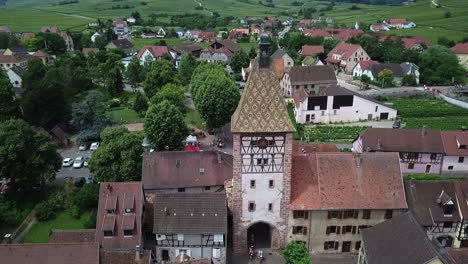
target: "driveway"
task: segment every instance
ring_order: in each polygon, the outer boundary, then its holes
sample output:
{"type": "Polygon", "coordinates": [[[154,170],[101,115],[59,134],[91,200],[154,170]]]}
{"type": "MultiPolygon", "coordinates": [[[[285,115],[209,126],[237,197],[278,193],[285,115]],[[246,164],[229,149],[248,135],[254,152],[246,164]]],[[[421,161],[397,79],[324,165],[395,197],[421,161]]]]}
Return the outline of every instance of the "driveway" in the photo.
{"type": "MultiPolygon", "coordinates": [[[[66,178],[70,177],[74,178],[79,177],[83,177],[88,178],[86,177],[90,175],[89,169],[88,168],[83,166],[82,168],[64,167],[63,167],[57,172],[56,177],[54,183],[59,183],[64,182],[66,178]]],[[[79,156],[87,157],[91,157],[91,151],[87,150],[88,151],[79,151],[78,146],[74,145],[70,148],[64,149],[60,149],[59,152],[63,159],[66,158],[72,158],[74,159],[79,156]]]]}

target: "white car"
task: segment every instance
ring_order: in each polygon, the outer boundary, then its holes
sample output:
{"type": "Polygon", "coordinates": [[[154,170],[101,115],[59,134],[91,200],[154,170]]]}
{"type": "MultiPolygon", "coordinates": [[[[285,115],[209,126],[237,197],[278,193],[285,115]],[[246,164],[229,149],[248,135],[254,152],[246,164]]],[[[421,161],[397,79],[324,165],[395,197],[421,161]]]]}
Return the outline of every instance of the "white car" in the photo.
{"type": "Polygon", "coordinates": [[[73,168],[79,168],[83,167],[84,159],[84,157],[80,156],[78,157],[77,157],[73,163],[73,168]]]}
{"type": "Polygon", "coordinates": [[[65,158],[62,163],[63,168],[64,167],[68,167],[72,166],[73,162],[73,159],[71,158],[65,158]]]}
{"type": "Polygon", "coordinates": [[[90,149],[91,151],[96,150],[99,146],[99,142],[94,142],[93,144],[92,142],[90,149]]]}
{"type": "Polygon", "coordinates": [[[84,167],[88,167],[89,162],[90,158],[88,157],[87,156],[84,160],[84,167]]]}

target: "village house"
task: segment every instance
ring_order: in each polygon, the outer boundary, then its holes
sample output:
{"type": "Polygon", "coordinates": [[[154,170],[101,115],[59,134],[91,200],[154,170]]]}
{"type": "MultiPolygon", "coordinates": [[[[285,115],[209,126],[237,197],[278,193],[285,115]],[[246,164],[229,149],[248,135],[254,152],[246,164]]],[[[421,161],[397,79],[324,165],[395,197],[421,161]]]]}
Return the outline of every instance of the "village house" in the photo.
{"type": "Polygon", "coordinates": [[[153,193],[162,193],[185,192],[189,193],[198,192],[224,192],[224,181],[232,179],[232,156],[216,151],[173,151],[169,152],[145,152],[143,156],[143,172],[142,180],[146,194],[153,193]]]}
{"type": "Polygon", "coordinates": [[[430,42],[425,37],[419,36],[396,36],[391,38],[394,40],[398,39],[402,41],[406,49],[413,49],[422,50],[426,49],[430,46],[430,42]]]}
{"type": "Polygon", "coordinates": [[[369,56],[366,52],[360,45],[345,43],[339,43],[327,56],[327,62],[333,65],[337,69],[341,69],[345,72],[349,74],[351,73],[358,62],[371,60],[369,56]]]}
{"type": "Polygon", "coordinates": [[[16,90],[20,89],[22,84],[22,76],[26,69],[25,67],[16,66],[9,68],[6,72],[8,76],[11,83],[16,90]]]}
{"type": "Polygon", "coordinates": [[[465,181],[459,186],[462,191],[459,195],[455,189],[455,184],[461,184],[457,181],[447,180],[445,181],[405,181],[405,188],[408,207],[428,235],[433,238],[446,247],[451,247],[458,248],[462,246],[460,238],[463,236],[465,238],[463,247],[468,247],[466,236],[468,236],[468,230],[461,229],[463,217],[468,219],[467,215],[463,215],[466,211],[461,211],[461,206],[467,208],[465,196],[466,189],[462,188],[468,186],[465,181]]]}
{"type": "Polygon", "coordinates": [[[303,45],[299,53],[302,55],[307,56],[316,56],[319,54],[324,53],[324,49],[323,45],[303,45]]]}
{"type": "MultiPolygon", "coordinates": [[[[400,66],[403,72],[403,76],[407,75],[411,75],[415,77],[417,85],[418,83],[419,85],[419,77],[420,75],[419,68],[416,64],[408,62],[404,62],[400,64],[400,66]]],[[[403,85],[405,85],[404,82],[403,85]]]]}
{"type": "Polygon", "coordinates": [[[296,91],[293,97],[295,106],[294,110],[296,122],[303,124],[315,123],[316,124],[325,124],[343,122],[355,122],[377,120],[395,120],[397,115],[397,110],[376,100],[351,91],[335,84],[333,84],[324,88],[320,88],[318,93],[312,95],[306,91],[303,87],[296,91]]]}
{"type": "Polygon", "coordinates": [[[130,24],[135,24],[136,20],[134,17],[129,17],[125,20],[130,24]]]}
{"type": "Polygon", "coordinates": [[[74,51],[74,43],[72,38],[67,32],[63,31],[62,31],[57,27],[42,27],[41,30],[41,32],[46,33],[48,32],[57,34],[61,36],[64,40],[66,45],[67,51],[72,52],[70,51],[74,51]]]}
{"type": "Polygon", "coordinates": [[[175,57],[175,52],[170,50],[167,46],[144,46],[136,55],[142,65],[149,61],[158,60],[162,59],[162,58],[164,54],[168,54],[171,57],[172,61],[175,57]]]}
{"type": "Polygon", "coordinates": [[[402,80],[405,74],[404,73],[400,64],[392,63],[387,64],[381,63],[374,63],[369,66],[362,72],[361,77],[364,75],[368,76],[371,81],[375,81],[379,80],[378,75],[378,74],[384,70],[389,70],[392,72],[393,76],[393,83],[398,86],[402,85],[402,80]]]}
{"type": "Polygon", "coordinates": [[[229,33],[228,39],[233,40],[245,37],[249,35],[250,34],[250,30],[247,28],[234,28],[236,29],[231,29],[231,31],[229,33]]]}
{"type": "Polygon", "coordinates": [[[127,22],[120,18],[118,18],[113,24],[113,29],[115,34],[117,35],[118,39],[130,39],[130,31],[127,22]]]}
{"type": "Polygon", "coordinates": [[[411,21],[408,21],[402,25],[403,30],[404,29],[408,29],[416,27],[416,24],[415,23],[411,21]]]}
{"type": "Polygon", "coordinates": [[[232,55],[236,52],[240,50],[240,46],[236,43],[228,40],[217,40],[208,47],[201,52],[200,56],[200,60],[202,60],[214,63],[219,63],[228,64],[232,55]]]}
{"type": "Polygon", "coordinates": [[[1,32],[5,33],[10,34],[12,33],[11,29],[7,26],[0,26],[0,32],[1,32]]]}
{"type": "MultiPolygon", "coordinates": [[[[459,206],[458,207],[461,219],[461,222],[457,231],[457,239],[460,243],[460,248],[468,249],[468,191],[467,193],[468,187],[468,180],[458,180],[453,182],[455,189],[456,196],[456,200],[459,206]]],[[[468,257],[468,253],[465,253],[466,257],[468,257]]]]}
{"type": "Polygon", "coordinates": [[[49,62],[51,58],[51,56],[47,53],[41,50],[38,50],[33,53],[32,54],[33,57],[38,59],[41,60],[44,65],[47,65],[49,62]]]}
{"type": "Polygon", "coordinates": [[[99,21],[95,20],[97,21],[92,21],[88,23],[88,27],[91,28],[99,27],[100,24],[99,21]]]}
{"type": "Polygon", "coordinates": [[[276,68],[278,78],[281,79],[283,76],[285,71],[289,71],[290,68],[294,66],[294,60],[282,49],[277,49],[271,56],[271,57],[276,68]]]}
{"type": "Polygon", "coordinates": [[[402,174],[416,173],[437,174],[441,173],[442,160],[444,155],[444,150],[440,130],[420,129],[403,129],[381,128],[367,128],[365,131],[361,132],[359,136],[353,143],[353,151],[358,153],[367,152],[398,152],[400,157],[400,163],[402,174]]]}
{"type": "Polygon", "coordinates": [[[197,37],[196,40],[198,42],[211,42],[216,40],[215,34],[216,33],[212,31],[209,31],[205,32],[200,32],[197,37]]]}
{"type": "Polygon", "coordinates": [[[403,25],[408,21],[404,18],[392,18],[384,21],[385,25],[386,23],[388,27],[394,29],[399,29],[403,28],[403,25]]]}
{"type": "Polygon", "coordinates": [[[123,51],[127,55],[131,55],[134,53],[133,46],[132,42],[131,42],[127,39],[117,39],[119,40],[114,40],[108,43],[105,47],[106,51],[108,51],[114,49],[119,49],[123,51]]]}
{"type": "Polygon", "coordinates": [[[442,174],[445,175],[468,175],[468,133],[467,131],[441,131],[441,133],[445,155],[443,159],[442,168],[442,174]]]}
{"type": "MultiPolygon", "coordinates": [[[[322,56],[315,58],[311,56],[306,56],[308,57],[305,57],[301,64],[301,66],[320,66],[325,65],[320,57],[322,56]]],[[[323,57],[326,58],[326,56],[323,57]]]]}
{"type": "Polygon", "coordinates": [[[23,48],[16,47],[12,47],[4,50],[0,50],[0,67],[7,71],[11,68],[16,66],[21,67],[26,67],[29,60],[33,58],[33,56],[27,53],[27,51],[23,48]]]}
{"type": "Polygon", "coordinates": [[[208,263],[217,264],[222,264],[226,263],[227,226],[227,205],[225,193],[160,193],[155,195],[154,212],[154,224],[153,231],[156,241],[156,260],[162,263],[187,263],[193,260],[208,259],[208,263]]]}
{"type": "Polygon", "coordinates": [[[309,29],[304,29],[303,31],[304,35],[310,36],[312,37],[316,36],[320,36],[326,38],[335,38],[343,40],[341,41],[346,41],[352,38],[356,38],[366,33],[362,30],[358,29],[341,29],[325,28],[321,29],[311,28],[309,29]]]}
{"type": "Polygon", "coordinates": [[[367,153],[357,154],[337,152],[333,153],[305,153],[293,155],[292,164],[291,199],[287,240],[305,243],[310,253],[344,253],[348,252],[357,253],[361,246],[361,239],[359,235],[362,230],[385,221],[403,213],[407,206],[397,153],[367,153]]]}
{"type": "Polygon", "coordinates": [[[175,29],[176,35],[177,33],[178,38],[183,38],[184,36],[185,31],[182,29],[175,29]]]}
{"type": "Polygon", "coordinates": [[[260,25],[258,24],[252,24],[250,27],[250,31],[253,35],[254,34],[260,35],[260,33],[262,29],[260,25]]]}
{"type": "Polygon", "coordinates": [[[161,27],[157,32],[156,37],[159,38],[165,38],[168,33],[168,30],[165,28],[161,27]]]}
{"type": "Polygon", "coordinates": [[[393,264],[397,263],[414,264],[452,264],[451,258],[445,250],[441,249],[439,243],[430,239],[427,235],[411,212],[405,213],[361,231],[361,249],[359,252],[358,264],[393,264]]]}
{"type": "Polygon", "coordinates": [[[175,61],[177,69],[179,67],[183,56],[186,54],[190,54],[194,56],[195,58],[199,58],[202,50],[203,50],[203,47],[195,43],[185,43],[187,44],[182,44],[174,46],[170,49],[176,53],[176,56],[175,61]]]}
{"type": "Polygon", "coordinates": [[[370,25],[370,30],[374,32],[383,31],[388,31],[389,29],[386,24],[374,24],[370,25]]]}
{"type": "Polygon", "coordinates": [[[361,77],[362,73],[372,65],[375,64],[379,63],[378,61],[370,60],[366,61],[361,61],[358,63],[356,65],[353,70],[353,78],[357,79],[361,77]]]}
{"type": "Polygon", "coordinates": [[[22,33],[20,38],[20,42],[24,44],[24,41],[31,38],[35,38],[36,36],[36,34],[34,33],[22,33]]]}
{"type": "Polygon", "coordinates": [[[184,34],[184,38],[189,39],[197,39],[199,34],[202,31],[198,30],[187,30],[184,34]]]}
{"type": "Polygon", "coordinates": [[[460,65],[461,65],[466,69],[468,70],[468,42],[466,43],[459,43],[453,47],[451,49],[454,54],[458,57],[460,65]]]}
{"type": "Polygon", "coordinates": [[[142,39],[145,39],[156,38],[156,33],[155,33],[151,31],[146,31],[142,32],[140,36],[141,36],[142,39]]]}
{"type": "Polygon", "coordinates": [[[329,66],[292,66],[289,71],[286,71],[281,81],[281,87],[284,97],[293,97],[296,92],[301,88],[304,88],[307,94],[314,95],[319,93],[319,89],[323,89],[327,87],[332,84],[336,84],[337,80],[333,68],[329,66]]]}

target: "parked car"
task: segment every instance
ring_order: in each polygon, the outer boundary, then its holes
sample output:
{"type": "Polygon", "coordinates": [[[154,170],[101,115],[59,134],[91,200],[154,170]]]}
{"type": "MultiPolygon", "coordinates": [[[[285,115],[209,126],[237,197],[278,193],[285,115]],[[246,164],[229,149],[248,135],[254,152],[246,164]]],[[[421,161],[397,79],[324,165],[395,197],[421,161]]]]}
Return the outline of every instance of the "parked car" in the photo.
{"type": "Polygon", "coordinates": [[[86,179],[83,177],[78,177],[74,178],[74,185],[77,187],[81,187],[86,183],[86,179]]]}
{"type": "Polygon", "coordinates": [[[84,167],[88,167],[89,162],[90,158],[88,157],[86,157],[84,161],[84,167]]]}
{"type": "Polygon", "coordinates": [[[8,179],[4,178],[1,180],[0,181],[0,194],[4,194],[10,187],[9,185],[11,181],[11,180],[9,177],[8,179]]]}
{"type": "Polygon", "coordinates": [[[79,150],[82,151],[86,151],[87,150],[89,146],[88,147],[88,143],[82,143],[81,145],[80,143],[79,150]]]}
{"type": "Polygon", "coordinates": [[[91,175],[89,175],[86,179],[86,184],[90,184],[94,182],[94,177],[91,175]]]}
{"type": "Polygon", "coordinates": [[[84,157],[80,156],[78,157],[77,157],[73,163],[73,168],[79,168],[83,167],[84,161],[84,157]]]}
{"type": "Polygon", "coordinates": [[[73,159],[71,158],[65,158],[62,163],[63,168],[64,167],[68,167],[72,166],[73,162],[73,159]]]}
{"type": "Polygon", "coordinates": [[[395,129],[396,129],[400,128],[401,122],[400,120],[395,120],[395,122],[394,122],[392,127],[395,129]]]}
{"type": "Polygon", "coordinates": [[[91,151],[96,150],[99,146],[100,145],[99,142],[94,142],[93,144],[92,142],[90,149],[91,151]]]}

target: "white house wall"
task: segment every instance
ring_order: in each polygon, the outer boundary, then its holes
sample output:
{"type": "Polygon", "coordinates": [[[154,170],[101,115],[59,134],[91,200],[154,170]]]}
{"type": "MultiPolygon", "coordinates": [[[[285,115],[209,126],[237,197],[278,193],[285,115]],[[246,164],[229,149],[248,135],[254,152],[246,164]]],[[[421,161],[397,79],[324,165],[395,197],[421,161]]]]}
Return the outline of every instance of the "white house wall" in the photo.
{"type": "Polygon", "coordinates": [[[442,174],[449,175],[459,175],[461,174],[468,175],[468,156],[446,156],[443,158],[442,173],[442,174]],[[458,163],[459,157],[464,157],[464,159],[463,163],[458,163]],[[453,169],[451,170],[448,169],[449,166],[453,166],[453,169]]]}
{"type": "Polygon", "coordinates": [[[11,70],[8,70],[7,72],[8,78],[9,76],[10,81],[15,88],[20,88],[22,83],[22,81],[21,77],[16,74],[16,73],[11,70]]]}

